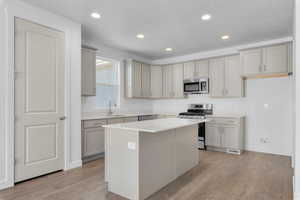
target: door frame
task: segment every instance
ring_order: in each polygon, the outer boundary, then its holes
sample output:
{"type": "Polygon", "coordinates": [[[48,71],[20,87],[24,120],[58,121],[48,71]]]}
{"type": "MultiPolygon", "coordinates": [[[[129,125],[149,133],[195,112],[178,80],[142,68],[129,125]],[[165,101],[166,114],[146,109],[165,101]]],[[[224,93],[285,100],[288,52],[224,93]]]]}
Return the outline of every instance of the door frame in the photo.
{"type": "Polygon", "coordinates": [[[4,89],[5,101],[5,109],[4,113],[5,127],[5,179],[0,181],[0,187],[4,188],[14,186],[14,168],[15,164],[14,157],[15,129],[14,131],[15,121],[14,116],[15,112],[14,107],[15,107],[14,100],[14,85],[15,81],[14,72],[14,40],[15,36],[14,31],[15,19],[16,17],[30,21],[34,23],[58,30],[65,34],[65,85],[64,83],[65,91],[65,115],[66,117],[64,131],[64,170],[82,166],[81,165],[81,161],[76,163],[72,163],[71,158],[71,136],[70,132],[71,126],[71,107],[70,103],[71,97],[71,74],[70,76],[72,60],[71,56],[73,52],[70,48],[72,47],[72,30],[73,32],[71,25],[78,25],[63,19],[63,23],[58,23],[61,17],[53,15],[53,14],[38,8],[30,6],[22,2],[15,2],[11,5],[9,4],[5,8],[5,34],[4,32],[5,43],[4,50],[5,48],[4,74],[7,76],[5,81],[6,85],[4,89]],[[52,15],[56,19],[48,19],[52,15]]]}

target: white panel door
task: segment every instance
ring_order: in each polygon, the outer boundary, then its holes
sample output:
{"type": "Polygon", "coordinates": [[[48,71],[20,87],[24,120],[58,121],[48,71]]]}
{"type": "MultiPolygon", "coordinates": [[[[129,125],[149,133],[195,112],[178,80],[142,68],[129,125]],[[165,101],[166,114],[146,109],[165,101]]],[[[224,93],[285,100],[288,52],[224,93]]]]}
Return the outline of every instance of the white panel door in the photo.
{"type": "Polygon", "coordinates": [[[241,54],[241,62],[243,69],[243,75],[254,75],[258,74],[262,72],[262,50],[260,49],[251,49],[253,50],[242,51],[241,54]]]}
{"type": "Polygon", "coordinates": [[[151,94],[151,72],[150,65],[146,64],[142,64],[142,96],[145,97],[149,97],[151,96],[150,92],[151,94]]]}
{"type": "Polygon", "coordinates": [[[234,56],[230,56],[225,58],[225,63],[226,61],[225,67],[226,65],[225,76],[225,91],[224,93],[226,97],[241,97],[242,95],[243,80],[241,76],[242,71],[240,63],[240,56],[238,55],[234,56]]]}
{"type": "Polygon", "coordinates": [[[210,93],[211,97],[223,97],[224,95],[225,74],[225,62],[224,58],[216,58],[218,59],[214,59],[210,60],[210,72],[209,70],[210,76],[210,93]]]}
{"type": "Polygon", "coordinates": [[[280,45],[279,45],[268,47],[263,49],[263,61],[264,65],[263,66],[263,72],[266,73],[279,73],[288,72],[288,45],[284,44],[280,45]]]}
{"type": "Polygon", "coordinates": [[[163,97],[172,97],[173,95],[173,74],[172,69],[173,71],[173,67],[172,65],[168,65],[163,67],[163,97]]]}
{"type": "Polygon", "coordinates": [[[138,62],[134,61],[132,63],[132,78],[133,76],[132,85],[132,96],[135,97],[141,97],[142,89],[142,78],[141,80],[142,74],[142,64],[138,62]]]}
{"type": "Polygon", "coordinates": [[[177,64],[173,65],[173,96],[176,97],[182,97],[184,96],[183,87],[183,64],[177,64]]]}
{"type": "Polygon", "coordinates": [[[199,60],[201,61],[196,61],[195,66],[195,76],[198,77],[208,77],[209,75],[209,60],[199,60]]]}
{"type": "Polygon", "coordinates": [[[184,63],[184,79],[190,79],[194,78],[195,67],[195,63],[193,62],[186,62],[188,63],[184,63]]]}
{"type": "Polygon", "coordinates": [[[158,98],[162,97],[163,95],[163,80],[162,67],[160,66],[151,66],[151,97],[158,98]]]}
{"type": "Polygon", "coordinates": [[[15,182],[24,180],[62,169],[64,162],[63,144],[64,138],[64,42],[64,33],[20,19],[16,19],[15,24],[15,120],[15,182]]]}

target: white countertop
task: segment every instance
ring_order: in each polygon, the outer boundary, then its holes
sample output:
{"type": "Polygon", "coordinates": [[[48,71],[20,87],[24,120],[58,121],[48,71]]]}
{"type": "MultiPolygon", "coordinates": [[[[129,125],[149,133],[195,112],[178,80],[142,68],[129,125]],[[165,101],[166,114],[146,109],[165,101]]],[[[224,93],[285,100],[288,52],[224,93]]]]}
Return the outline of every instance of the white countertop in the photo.
{"type": "Polygon", "coordinates": [[[194,119],[190,119],[170,118],[167,118],[163,119],[159,119],[134,122],[117,124],[105,125],[102,127],[109,128],[113,128],[131,130],[136,131],[149,132],[154,133],[179,128],[193,125],[209,121],[210,120],[204,119],[206,120],[194,119]]]}
{"type": "Polygon", "coordinates": [[[136,113],[130,114],[126,113],[115,113],[111,115],[107,115],[103,113],[99,113],[95,112],[96,113],[82,113],[81,119],[84,120],[102,119],[107,119],[118,118],[135,117],[142,116],[153,115],[157,115],[159,114],[149,113],[136,113]]]}
{"type": "Polygon", "coordinates": [[[210,118],[210,117],[213,118],[219,118],[217,117],[222,118],[241,118],[247,116],[244,114],[232,114],[226,113],[228,114],[224,113],[226,114],[218,114],[208,115],[205,117],[210,118]]]}

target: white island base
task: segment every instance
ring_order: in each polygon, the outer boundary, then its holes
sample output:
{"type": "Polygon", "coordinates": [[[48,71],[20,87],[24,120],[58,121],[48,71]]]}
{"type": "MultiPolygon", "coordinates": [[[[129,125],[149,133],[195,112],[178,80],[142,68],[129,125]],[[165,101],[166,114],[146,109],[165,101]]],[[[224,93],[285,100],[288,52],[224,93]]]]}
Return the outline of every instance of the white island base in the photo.
{"type": "Polygon", "coordinates": [[[183,174],[197,165],[199,160],[197,144],[198,132],[198,123],[204,122],[204,120],[168,119],[153,120],[105,126],[105,179],[108,184],[108,191],[133,200],[141,200],[145,199],[183,174]]]}

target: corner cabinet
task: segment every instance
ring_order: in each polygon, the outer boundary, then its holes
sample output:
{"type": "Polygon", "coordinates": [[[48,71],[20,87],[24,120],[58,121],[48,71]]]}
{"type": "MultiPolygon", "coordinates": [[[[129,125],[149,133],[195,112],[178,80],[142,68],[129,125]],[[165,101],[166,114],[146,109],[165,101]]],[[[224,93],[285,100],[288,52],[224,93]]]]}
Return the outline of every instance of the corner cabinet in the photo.
{"type": "Polygon", "coordinates": [[[208,117],[210,121],[206,123],[206,136],[205,140],[208,150],[212,150],[219,151],[236,154],[240,154],[244,149],[244,145],[245,129],[244,125],[245,121],[245,117],[208,117]]]}
{"type": "Polygon", "coordinates": [[[254,77],[264,77],[280,75],[286,74],[292,72],[291,61],[291,43],[286,43],[284,44],[274,45],[272,46],[261,48],[246,50],[242,50],[240,56],[241,54],[241,62],[243,70],[243,76],[251,78],[254,77]]]}
{"type": "Polygon", "coordinates": [[[82,87],[81,92],[82,90],[82,96],[95,96],[96,94],[96,52],[97,50],[95,49],[83,47],[81,51],[81,75],[82,87]]]}
{"type": "Polygon", "coordinates": [[[239,55],[233,55],[235,56],[231,56],[213,59],[212,58],[209,62],[210,69],[209,67],[210,87],[210,96],[213,97],[226,97],[230,98],[239,97],[243,97],[244,95],[244,82],[241,76],[242,74],[242,69],[240,65],[240,59],[239,55]]]}

